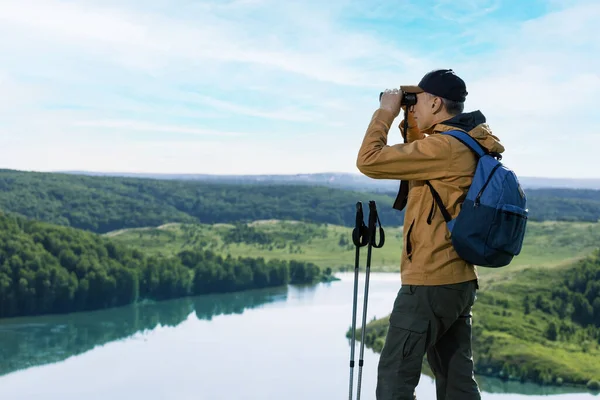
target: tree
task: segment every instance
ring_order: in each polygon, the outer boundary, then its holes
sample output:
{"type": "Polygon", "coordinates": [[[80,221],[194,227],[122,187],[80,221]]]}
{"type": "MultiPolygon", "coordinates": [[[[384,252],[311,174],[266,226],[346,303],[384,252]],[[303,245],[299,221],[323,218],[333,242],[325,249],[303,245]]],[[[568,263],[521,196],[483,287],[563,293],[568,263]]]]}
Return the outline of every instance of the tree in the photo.
{"type": "Polygon", "coordinates": [[[547,338],[552,341],[556,341],[558,337],[558,330],[556,325],[554,321],[553,321],[548,324],[546,331],[545,332],[546,339],[547,338]]]}
{"type": "Polygon", "coordinates": [[[584,295],[580,293],[576,293],[573,297],[573,305],[574,309],[572,318],[575,321],[585,326],[593,322],[594,311],[592,307],[584,295]]]}
{"type": "Polygon", "coordinates": [[[346,235],[341,234],[340,237],[338,244],[340,247],[344,247],[348,245],[349,242],[348,241],[346,237],[346,235]]]}
{"type": "Polygon", "coordinates": [[[600,327],[600,297],[597,297],[594,301],[592,307],[593,305],[593,318],[597,327],[600,327]]]}
{"type": "Polygon", "coordinates": [[[526,315],[530,314],[531,310],[529,295],[526,295],[523,302],[524,308],[524,314],[526,315]]]}

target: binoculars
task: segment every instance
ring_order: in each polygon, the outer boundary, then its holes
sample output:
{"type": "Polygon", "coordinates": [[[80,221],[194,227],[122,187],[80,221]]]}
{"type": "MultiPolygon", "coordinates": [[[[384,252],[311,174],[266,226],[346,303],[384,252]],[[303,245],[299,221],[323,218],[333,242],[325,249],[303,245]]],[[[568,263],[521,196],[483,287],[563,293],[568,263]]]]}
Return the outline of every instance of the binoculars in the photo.
{"type": "MultiPolygon", "coordinates": [[[[401,102],[401,106],[411,107],[417,103],[417,97],[415,93],[409,93],[403,92],[403,94],[401,102]]],[[[379,100],[381,101],[381,98],[383,94],[383,92],[381,92],[379,96],[379,100]]]]}

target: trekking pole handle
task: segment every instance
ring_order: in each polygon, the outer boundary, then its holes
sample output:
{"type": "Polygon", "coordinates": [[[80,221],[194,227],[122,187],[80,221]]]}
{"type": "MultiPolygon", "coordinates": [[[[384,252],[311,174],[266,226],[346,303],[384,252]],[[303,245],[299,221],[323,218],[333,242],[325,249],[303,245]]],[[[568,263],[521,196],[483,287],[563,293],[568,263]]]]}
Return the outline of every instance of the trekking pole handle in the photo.
{"type": "Polygon", "coordinates": [[[355,227],[352,233],[352,237],[354,245],[358,247],[363,247],[368,244],[370,239],[369,236],[370,231],[364,222],[364,215],[363,211],[362,202],[356,202],[356,216],[355,227]]]}
{"type": "Polygon", "coordinates": [[[376,248],[382,248],[385,242],[385,233],[382,226],[378,215],[375,201],[371,200],[369,203],[370,212],[369,217],[369,224],[368,228],[369,234],[369,240],[372,246],[376,248]],[[376,225],[379,224],[379,243],[375,243],[376,229],[376,225]]]}

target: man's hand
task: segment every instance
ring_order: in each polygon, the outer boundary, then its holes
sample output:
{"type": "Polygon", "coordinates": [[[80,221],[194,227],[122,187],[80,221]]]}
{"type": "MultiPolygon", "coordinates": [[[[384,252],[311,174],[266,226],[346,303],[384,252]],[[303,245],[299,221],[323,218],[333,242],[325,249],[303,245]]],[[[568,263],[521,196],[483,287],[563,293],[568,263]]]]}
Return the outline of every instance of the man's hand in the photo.
{"type": "Polygon", "coordinates": [[[398,116],[400,112],[401,102],[403,94],[399,89],[386,89],[382,94],[380,100],[380,108],[387,110],[393,113],[394,118],[398,116]]]}

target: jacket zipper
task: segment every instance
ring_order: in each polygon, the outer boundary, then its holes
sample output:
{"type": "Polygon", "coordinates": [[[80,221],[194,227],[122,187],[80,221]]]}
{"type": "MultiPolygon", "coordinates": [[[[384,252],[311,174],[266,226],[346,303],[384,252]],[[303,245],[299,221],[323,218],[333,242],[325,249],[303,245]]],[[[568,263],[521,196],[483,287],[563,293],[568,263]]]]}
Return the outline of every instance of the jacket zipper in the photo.
{"type": "Polygon", "coordinates": [[[526,219],[528,219],[528,217],[524,215],[511,211],[503,210],[502,213],[509,215],[511,215],[519,217],[526,219]]]}

